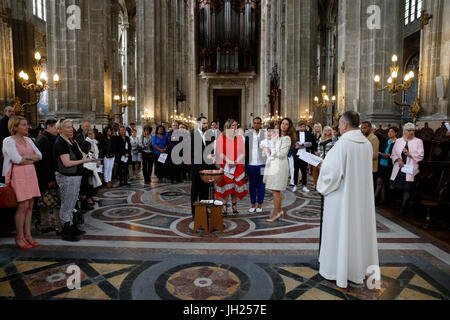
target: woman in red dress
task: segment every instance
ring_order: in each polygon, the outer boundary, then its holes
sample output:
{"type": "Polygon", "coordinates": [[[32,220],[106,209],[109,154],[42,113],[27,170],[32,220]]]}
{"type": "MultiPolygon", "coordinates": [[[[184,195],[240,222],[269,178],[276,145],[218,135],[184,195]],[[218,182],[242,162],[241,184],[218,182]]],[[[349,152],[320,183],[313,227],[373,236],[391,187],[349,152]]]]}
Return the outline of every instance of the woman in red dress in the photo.
{"type": "Polygon", "coordinates": [[[244,164],[245,158],[245,146],[244,137],[238,134],[238,125],[237,121],[230,119],[225,123],[224,132],[218,139],[216,145],[216,163],[224,173],[223,179],[216,185],[216,198],[223,199],[225,203],[224,208],[224,213],[227,214],[227,205],[230,194],[232,196],[233,214],[238,214],[237,205],[237,197],[241,200],[248,194],[248,189],[245,180],[245,168],[244,164]]]}

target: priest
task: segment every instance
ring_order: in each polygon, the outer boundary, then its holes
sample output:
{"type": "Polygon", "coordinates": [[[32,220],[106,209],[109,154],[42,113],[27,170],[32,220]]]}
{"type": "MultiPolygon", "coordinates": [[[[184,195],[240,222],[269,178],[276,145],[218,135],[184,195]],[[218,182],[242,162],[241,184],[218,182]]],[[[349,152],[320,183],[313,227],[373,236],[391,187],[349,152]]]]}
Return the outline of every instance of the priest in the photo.
{"type": "Polygon", "coordinates": [[[369,268],[379,267],[374,196],[372,181],[372,146],[358,128],[360,124],[360,115],[355,112],[347,112],[340,118],[339,127],[342,137],[330,151],[321,165],[320,175],[316,190],[324,196],[323,226],[319,261],[320,265],[320,274],[325,278],[336,282],[338,287],[347,288],[349,281],[357,285],[363,285],[369,268]]]}

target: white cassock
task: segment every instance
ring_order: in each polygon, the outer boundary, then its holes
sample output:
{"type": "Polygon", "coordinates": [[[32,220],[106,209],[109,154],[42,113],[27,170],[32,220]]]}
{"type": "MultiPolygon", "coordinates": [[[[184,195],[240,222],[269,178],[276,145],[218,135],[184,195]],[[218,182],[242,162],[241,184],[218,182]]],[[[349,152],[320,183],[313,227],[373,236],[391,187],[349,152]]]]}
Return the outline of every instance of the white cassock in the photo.
{"type": "Polygon", "coordinates": [[[337,286],[346,289],[348,280],[358,284],[363,284],[368,266],[379,266],[374,193],[372,173],[372,145],[358,129],[345,133],[327,155],[321,167],[317,190],[325,197],[321,249],[319,260],[320,264],[320,275],[329,280],[336,280],[337,286]]]}

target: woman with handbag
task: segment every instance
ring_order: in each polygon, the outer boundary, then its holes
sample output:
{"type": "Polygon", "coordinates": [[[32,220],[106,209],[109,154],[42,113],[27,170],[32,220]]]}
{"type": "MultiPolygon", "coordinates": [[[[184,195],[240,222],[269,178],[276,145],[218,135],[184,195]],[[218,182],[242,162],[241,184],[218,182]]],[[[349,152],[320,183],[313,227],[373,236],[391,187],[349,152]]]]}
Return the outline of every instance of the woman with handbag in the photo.
{"type": "Polygon", "coordinates": [[[32,211],[34,202],[34,198],[39,198],[41,195],[35,168],[34,163],[42,160],[42,154],[29,137],[28,139],[28,124],[26,119],[22,117],[14,117],[9,120],[8,124],[8,128],[12,136],[5,139],[3,143],[3,153],[4,157],[3,174],[6,180],[6,184],[13,188],[15,193],[16,199],[18,205],[15,217],[15,221],[17,236],[15,240],[16,244],[19,248],[25,250],[40,246],[39,243],[34,240],[31,234],[31,229],[32,211]]]}
{"type": "Polygon", "coordinates": [[[53,148],[54,158],[56,161],[56,179],[61,191],[61,199],[60,220],[63,227],[63,232],[62,239],[66,241],[80,241],[76,236],[84,234],[73,222],[73,211],[76,205],[78,199],[82,177],[82,168],[84,163],[88,163],[93,161],[93,159],[87,158],[80,148],[77,142],[74,140],[73,125],[71,120],[61,120],[57,125],[60,135],[56,140],[53,148]]]}

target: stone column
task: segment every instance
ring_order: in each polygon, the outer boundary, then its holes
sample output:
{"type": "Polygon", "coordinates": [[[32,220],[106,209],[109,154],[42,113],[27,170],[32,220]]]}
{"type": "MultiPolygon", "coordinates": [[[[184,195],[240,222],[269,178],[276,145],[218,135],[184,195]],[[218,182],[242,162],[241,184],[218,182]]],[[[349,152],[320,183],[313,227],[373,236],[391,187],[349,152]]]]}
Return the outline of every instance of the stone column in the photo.
{"type": "Polygon", "coordinates": [[[443,121],[449,119],[448,97],[450,92],[449,86],[450,66],[450,21],[448,17],[450,13],[450,2],[443,0],[424,0],[424,9],[433,16],[428,25],[424,26],[422,33],[421,55],[421,69],[422,77],[420,80],[420,98],[422,110],[421,117],[424,120],[436,120],[443,121]]]}
{"type": "MultiPolygon", "coordinates": [[[[389,67],[392,63],[392,57],[395,53],[399,59],[398,64],[400,67],[398,78],[399,83],[403,81],[404,76],[402,68],[403,64],[403,29],[400,22],[404,14],[401,12],[401,2],[396,0],[362,0],[361,15],[361,43],[360,51],[361,55],[360,59],[359,110],[363,118],[378,124],[381,123],[399,123],[401,119],[402,108],[395,104],[392,94],[389,91],[377,92],[376,88],[373,81],[375,74],[379,74],[385,85],[390,75],[390,71],[389,67]],[[366,9],[372,5],[376,5],[380,7],[381,11],[381,30],[374,29],[372,31],[367,25],[367,20],[369,16],[366,9]]],[[[400,103],[403,97],[399,93],[396,99],[400,103]]]]}
{"type": "Polygon", "coordinates": [[[47,10],[47,44],[49,61],[48,66],[48,74],[60,73],[61,83],[57,91],[51,92],[49,96],[49,102],[52,111],[55,111],[57,115],[73,118],[77,122],[87,120],[96,123],[96,112],[104,113],[105,83],[104,42],[110,40],[105,38],[105,10],[107,13],[109,8],[104,1],[96,1],[80,0],[76,1],[62,0],[48,1],[47,10]],[[74,3],[81,9],[81,29],[70,30],[67,25],[67,8],[74,3]]]}
{"type": "MultiPolygon", "coordinates": [[[[35,29],[33,21],[33,10],[31,1],[23,0],[10,1],[11,7],[11,21],[13,50],[12,50],[14,65],[14,76],[17,81],[15,81],[15,95],[21,99],[21,103],[31,103],[37,101],[37,95],[23,88],[18,78],[18,72],[24,70],[30,77],[30,81],[35,81],[35,74],[33,70],[35,47],[35,39],[34,35],[35,29]]],[[[36,126],[38,122],[37,106],[35,105],[25,108],[25,117],[31,121],[32,125],[36,126]]]]}
{"type": "Polygon", "coordinates": [[[14,84],[14,70],[13,49],[13,45],[11,23],[11,0],[0,0],[0,109],[7,105],[12,105],[14,101],[14,95],[15,91],[14,84]]]}
{"type": "Polygon", "coordinates": [[[285,60],[283,69],[285,73],[285,85],[282,89],[284,92],[284,97],[282,114],[288,116],[296,122],[300,115],[312,112],[313,90],[312,84],[316,68],[317,32],[316,19],[318,7],[316,1],[309,0],[303,1],[287,0],[285,12],[286,20],[286,29],[284,42],[285,48],[285,60]]]}

